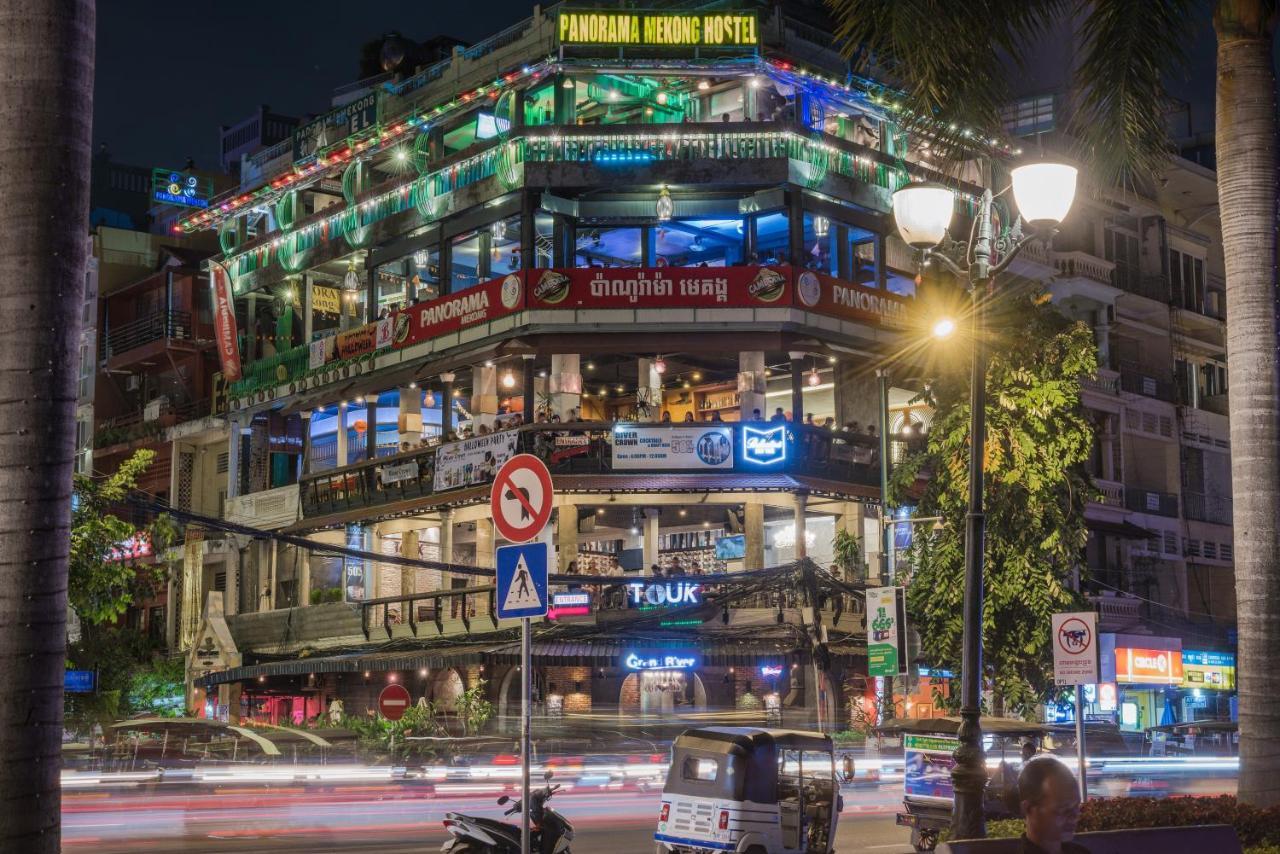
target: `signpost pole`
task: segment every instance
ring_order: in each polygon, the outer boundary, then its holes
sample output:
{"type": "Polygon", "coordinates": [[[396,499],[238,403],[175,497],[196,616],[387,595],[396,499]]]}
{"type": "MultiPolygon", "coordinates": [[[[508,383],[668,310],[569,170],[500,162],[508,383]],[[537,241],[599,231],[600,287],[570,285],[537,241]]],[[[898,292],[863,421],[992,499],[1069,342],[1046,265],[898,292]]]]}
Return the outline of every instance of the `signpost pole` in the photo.
{"type": "Polygon", "coordinates": [[[521,657],[521,690],[522,706],[521,729],[522,779],[522,809],[521,848],[522,854],[531,854],[530,819],[530,757],[531,741],[530,734],[531,712],[531,661],[530,618],[522,618],[521,657]]]}
{"type": "Polygon", "coordinates": [[[1082,803],[1087,800],[1087,779],[1086,775],[1087,761],[1084,720],[1084,686],[1080,684],[1075,684],[1075,718],[1078,761],[1078,782],[1080,797],[1082,803]]]}

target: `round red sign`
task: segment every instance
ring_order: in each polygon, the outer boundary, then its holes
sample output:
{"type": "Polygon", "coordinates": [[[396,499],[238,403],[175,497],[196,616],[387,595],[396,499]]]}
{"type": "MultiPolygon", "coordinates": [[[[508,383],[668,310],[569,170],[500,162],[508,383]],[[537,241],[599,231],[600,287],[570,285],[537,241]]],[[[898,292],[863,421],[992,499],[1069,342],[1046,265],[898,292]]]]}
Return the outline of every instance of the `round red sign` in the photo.
{"type": "Polygon", "coordinates": [[[554,496],[551,475],[543,461],[532,454],[519,454],[508,460],[497,472],[491,491],[491,512],[495,528],[500,536],[511,543],[523,543],[534,539],[546,526],[550,520],[554,496]]]}
{"type": "Polygon", "coordinates": [[[396,682],[385,687],[378,696],[378,708],[383,717],[391,721],[396,721],[403,717],[411,703],[411,697],[407,689],[396,682]]]}

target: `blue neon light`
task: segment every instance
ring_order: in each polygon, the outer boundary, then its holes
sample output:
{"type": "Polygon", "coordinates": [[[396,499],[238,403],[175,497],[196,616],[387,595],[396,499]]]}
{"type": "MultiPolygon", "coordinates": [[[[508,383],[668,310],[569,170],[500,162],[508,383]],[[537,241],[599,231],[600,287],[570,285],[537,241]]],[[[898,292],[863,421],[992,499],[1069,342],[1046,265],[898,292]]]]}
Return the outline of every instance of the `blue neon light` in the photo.
{"type": "Polygon", "coordinates": [[[771,428],[757,428],[749,426],[743,426],[743,458],[745,462],[761,465],[771,465],[784,462],[786,458],[787,435],[785,425],[781,425],[771,428]]]}

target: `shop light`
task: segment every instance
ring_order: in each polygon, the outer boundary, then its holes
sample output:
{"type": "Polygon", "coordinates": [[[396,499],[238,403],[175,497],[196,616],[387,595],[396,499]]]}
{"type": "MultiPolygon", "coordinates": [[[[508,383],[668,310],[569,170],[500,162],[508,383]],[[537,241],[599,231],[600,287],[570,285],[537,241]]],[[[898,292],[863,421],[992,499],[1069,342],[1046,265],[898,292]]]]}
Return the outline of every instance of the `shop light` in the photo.
{"type": "Polygon", "coordinates": [[[837,363],[837,357],[833,355],[828,357],[828,363],[833,365],[837,363]]]}
{"type": "Polygon", "coordinates": [[[821,378],[815,366],[807,375],[807,384],[811,387],[818,386],[821,382],[821,378]]]}
{"type": "Polygon", "coordinates": [[[816,215],[813,219],[813,227],[815,236],[820,239],[828,236],[829,232],[829,220],[825,217],[816,215]]]}
{"type": "Polygon", "coordinates": [[[491,368],[495,365],[494,364],[492,360],[487,360],[482,364],[486,368],[491,368]]]}
{"type": "Polygon", "coordinates": [[[575,88],[576,84],[574,80],[570,78],[566,78],[561,85],[565,89],[571,89],[575,88]]]}
{"type": "Polygon", "coordinates": [[[668,101],[668,97],[667,93],[663,91],[659,91],[655,97],[657,103],[661,105],[665,105],[668,101]]]}
{"type": "Polygon", "coordinates": [[[679,510],[679,514],[682,518],[683,517],[687,515],[687,511],[684,507],[679,510]]]}
{"type": "Polygon", "coordinates": [[[547,376],[547,371],[543,370],[538,372],[538,377],[541,378],[546,378],[547,376]]]}
{"type": "Polygon", "coordinates": [[[595,364],[589,360],[586,364],[586,370],[591,371],[595,369],[595,364]]]}
{"type": "Polygon", "coordinates": [[[397,674],[393,673],[388,673],[388,683],[395,683],[399,680],[397,674]]]}
{"type": "Polygon", "coordinates": [[[503,387],[507,389],[511,389],[515,387],[516,383],[516,379],[511,371],[508,370],[503,376],[501,382],[503,387]]]}
{"type": "Polygon", "coordinates": [[[412,389],[416,389],[417,387],[416,381],[411,381],[408,386],[412,391],[412,389]]]}
{"type": "Polygon", "coordinates": [[[761,84],[758,77],[752,77],[749,81],[749,86],[754,89],[759,88],[761,84]]]}
{"type": "Polygon", "coordinates": [[[692,381],[700,381],[702,378],[702,374],[696,371],[691,374],[692,381]]]}
{"type": "Polygon", "coordinates": [[[670,220],[674,212],[674,203],[666,185],[662,185],[655,207],[656,218],[660,222],[665,222],[670,220]]]}
{"type": "Polygon", "coordinates": [[[660,374],[664,374],[667,366],[664,359],[660,356],[654,361],[653,366],[655,371],[660,374]]]}
{"type": "Polygon", "coordinates": [[[621,97],[619,92],[616,90],[610,90],[607,98],[611,101],[618,101],[621,97]]]}
{"type": "Polygon", "coordinates": [[[688,381],[684,381],[682,384],[682,388],[686,389],[690,389],[691,385],[688,381]]]}
{"type": "Polygon", "coordinates": [[[616,391],[619,393],[624,393],[625,389],[624,386],[620,385],[616,387],[616,391]]]}
{"type": "Polygon", "coordinates": [[[710,88],[710,84],[707,80],[703,79],[698,84],[698,89],[704,91],[708,90],[710,88]]]}

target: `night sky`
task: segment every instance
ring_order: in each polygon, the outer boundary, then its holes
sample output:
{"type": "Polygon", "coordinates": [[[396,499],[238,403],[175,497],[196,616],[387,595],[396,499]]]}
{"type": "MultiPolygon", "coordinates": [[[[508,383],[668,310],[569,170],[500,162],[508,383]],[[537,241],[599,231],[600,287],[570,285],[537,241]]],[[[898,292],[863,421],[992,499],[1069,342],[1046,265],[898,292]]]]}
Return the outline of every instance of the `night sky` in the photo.
{"type": "Polygon", "coordinates": [[[360,45],[394,30],[418,42],[436,35],[452,35],[471,44],[532,14],[531,0],[473,0],[464,3],[441,0],[396,0],[281,2],[274,0],[203,2],[176,2],[169,0],[108,0],[98,3],[97,70],[93,133],[95,149],[105,141],[116,161],[146,166],[181,167],[189,155],[202,168],[217,169],[219,125],[236,123],[264,103],[279,113],[298,116],[326,111],[333,88],[357,80],[360,45]]]}

